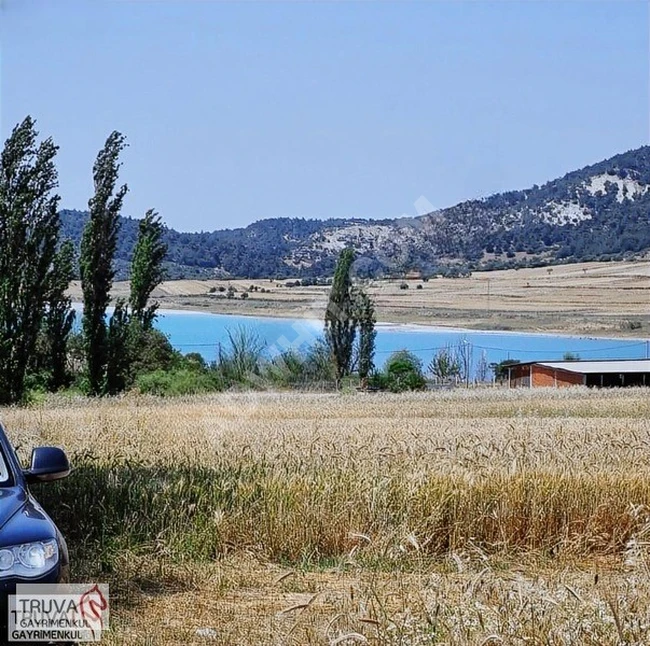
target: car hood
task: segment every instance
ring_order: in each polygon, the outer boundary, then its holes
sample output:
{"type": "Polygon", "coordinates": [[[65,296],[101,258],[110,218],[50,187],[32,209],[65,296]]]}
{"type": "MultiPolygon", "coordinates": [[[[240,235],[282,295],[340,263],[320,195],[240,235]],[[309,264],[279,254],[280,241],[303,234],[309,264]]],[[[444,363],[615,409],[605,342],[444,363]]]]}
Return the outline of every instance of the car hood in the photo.
{"type": "MultiPolygon", "coordinates": [[[[0,531],[12,516],[25,507],[29,499],[24,489],[20,487],[4,487],[0,489],[0,531]]],[[[0,543],[2,542],[0,538],[0,543]]]]}
{"type": "Polygon", "coordinates": [[[35,540],[42,540],[56,536],[56,530],[52,522],[40,507],[22,487],[2,487],[0,491],[0,546],[14,545],[35,540]]]}

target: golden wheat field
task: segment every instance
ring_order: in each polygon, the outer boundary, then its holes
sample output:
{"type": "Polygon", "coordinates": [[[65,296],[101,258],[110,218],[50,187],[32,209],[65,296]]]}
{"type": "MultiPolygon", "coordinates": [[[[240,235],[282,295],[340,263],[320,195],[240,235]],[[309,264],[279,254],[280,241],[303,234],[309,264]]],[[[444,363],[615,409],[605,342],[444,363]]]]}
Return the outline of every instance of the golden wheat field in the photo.
{"type": "Polygon", "coordinates": [[[396,395],[374,394],[238,393],[166,400],[131,396],[100,401],[52,397],[31,407],[4,409],[1,416],[22,456],[36,443],[64,445],[76,468],[68,480],[40,487],[34,492],[66,533],[74,562],[73,577],[109,581],[112,593],[112,632],[104,641],[109,645],[234,644],[368,644],[387,645],[456,644],[650,644],[650,399],[645,390],[598,391],[578,388],[559,391],[476,389],[396,395]]]}

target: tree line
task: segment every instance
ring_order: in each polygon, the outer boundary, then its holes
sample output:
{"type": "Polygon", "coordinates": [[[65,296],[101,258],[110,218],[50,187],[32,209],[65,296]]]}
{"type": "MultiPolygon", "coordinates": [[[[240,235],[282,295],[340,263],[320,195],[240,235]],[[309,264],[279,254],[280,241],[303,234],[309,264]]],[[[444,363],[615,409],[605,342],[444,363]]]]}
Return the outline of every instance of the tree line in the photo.
{"type": "MultiPolygon", "coordinates": [[[[23,402],[34,387],[56,392],[72,384],[90,396],[114,395],[134,386],[142,392],[161,394],[203,392],[241,386],[262,387],[269,385],[308,388],[315,384],[339,386],[347,380],[363,388],[398,390],[425,388],[427,381],[419,358],[404,350],[391,355],[382,370],[375,369],[375,303],[353,278],[353,273],[364,277],[364,264],[351,247],[343,249],[335,262],[325,319],[324,337],[306,350],[290,349],[270,359],[259,341],[243,330],[231,332],[228,345],[220,346],[216,361],[209,365],[196,353],[182,356],[154,326],[158,305],[150,296],[162,280],[167,249],[164,224],[152,208],[138,222],[129,270],[130,290],[128,298],[116,300],[109,315],[120,229],[124,219],[120,214],[129,186],[119,183],[120,155],[128,143],[120,132],[111,133],[97,156],[92,169],[94,190],[78,248],[65,236],[58,207],[56,157],[58,149],[50,137],[40,142],[33,118],[29,117],[15,127],[3,147],[0,159],[0,404],[23,402]],[[75,325],[76,313],[66,291],[74,277],[80,277],[83,301],[80,325],[75,325]]],[[[441,349],[428,368],[438,384],[469,382],[473,363],[471,343],[441,349]]],[[[475,367],[478,380],[485,380],[489,367],[483,354],[475,367]]]]}
{"type": "Polygon", "coordinates": [[[157,304],[147,305],[152,292],[162,279],[161,269],[166,250],[162,237],[163,225],[158,215],[151,209],[140,222],[131,265],[131,287],[128,301],[118,300],[109,318],[107,314],[115,272],[113,264],[120,222],[120,210],[128,188],[126,184],[117,187],[120,164],[119,157],[126,144],[125,136],[118,132],[110,133],[93,166],[94,193],[89,200],[89,218],[84,228],[78,258],[72,240],[62,237],[59,211],[58,178],[55,162],[58,147],[50,137],[40,141],[34,120],[28,116],[13,129],[0,154],[0,403],[9,404],[23,401],[31,384],[38,383],[48,390],[56,391],[69,385],[72,378],[69,359],[76,313],[66,292],[74,275],[80,275],[83,297],[81,329],[82,389],[89,395],[115,394],[127,387],[132,377],[131,369],[151,337],[157,304]]]}

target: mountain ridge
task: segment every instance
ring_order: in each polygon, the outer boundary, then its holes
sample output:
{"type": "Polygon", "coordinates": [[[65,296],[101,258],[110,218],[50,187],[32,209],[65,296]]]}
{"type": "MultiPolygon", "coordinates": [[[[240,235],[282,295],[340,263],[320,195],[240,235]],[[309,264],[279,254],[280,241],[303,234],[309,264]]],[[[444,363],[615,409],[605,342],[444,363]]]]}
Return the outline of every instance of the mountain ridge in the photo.
{"type": "MultiPolygon", "coordinates": [[[[419,216],[388,219],[341,218],[324,220],[297,218],[273,218],[260,220],[245,227],[187,234],[167,227],[164,238],[169,246],[167,269],[170,278],[225,276],[245,278],[282,277],[319,277],[331,275],[340,249],[352,245],[358,253],[357,274],[364,276],[396,275],[416,271],[423,275],[456,275],[475,270],[594,260],[630,259],[650,251],[650,146],[644,146],[570,172],[542,185],[466,201],[419,216]]],[[[138,219],[122,217],[116,257],[117,276],[125,278],[137,233],[138,219]]],[[[87,212],[62,210],[62,235],[79,243],[87,212]]]]}

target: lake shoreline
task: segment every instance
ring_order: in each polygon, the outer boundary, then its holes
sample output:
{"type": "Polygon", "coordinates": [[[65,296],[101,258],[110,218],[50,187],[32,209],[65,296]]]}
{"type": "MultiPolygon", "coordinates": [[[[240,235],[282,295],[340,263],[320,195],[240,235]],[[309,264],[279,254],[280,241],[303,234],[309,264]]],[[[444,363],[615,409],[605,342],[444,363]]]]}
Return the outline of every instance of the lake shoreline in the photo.
{"type": "MultiPolygon", "coordinates": [[[[649,337],[618,335],[557,332],[550,330],[515,330],[505,327],[501,329],[495,328],[486,329],[477,327],[464,327],[451,324],[434,324],[414,322],[377,321],[376,326],[378,330],[386,331],[424,333],[469,333],[473,334],[527,336],[591,340],[608,340],[629,342],[636,339],[640,341],[650,341],[649,337]]],[[[313,318],[305,316],[292,316],[284,314],[275,314],[267,309],[260,313],[252,311],[234,311],[226,312],[203,308],[195,309],[190,305],[172,306],[160,307],[157,312],[162,316],[171,316],[187,314],[211,316],[240,317],[251,319],[282,321],[288,323],[304,322],[310,324],[322,323],[322,319],[313,318]]],[[[73,305],[81,305],[81,301],[73,299],[73,305]]]]}
{"type": "MultiPolygon", "coordinates": [[[[545,334],[592,338],[648,339],[650,335],[650,260],[629,262],[596,262],[553,266],[551,274],[546,268],[477,272],[466,278],[398,279],[366,280],[362,286],[375,302],[377,319],[387,324],[423,326],[449,330],[461,329],[487,332],[545,334]]],[[[323,320],[330,287],[320,285],[295,285],[295,281],[270,279],[215,279],[206,280],[183,280],[163,282],[152,294],[163,309],[279,319],[323,320]],[[234,297],[226,298],[229,288],[234,297]]],[[[129,282],[115,282],[112,292],[112,298],[129,298],[129,282]]],[[[81,300],[80,281],[74,281],[68,293],[76,300],[81,300]]]]}

